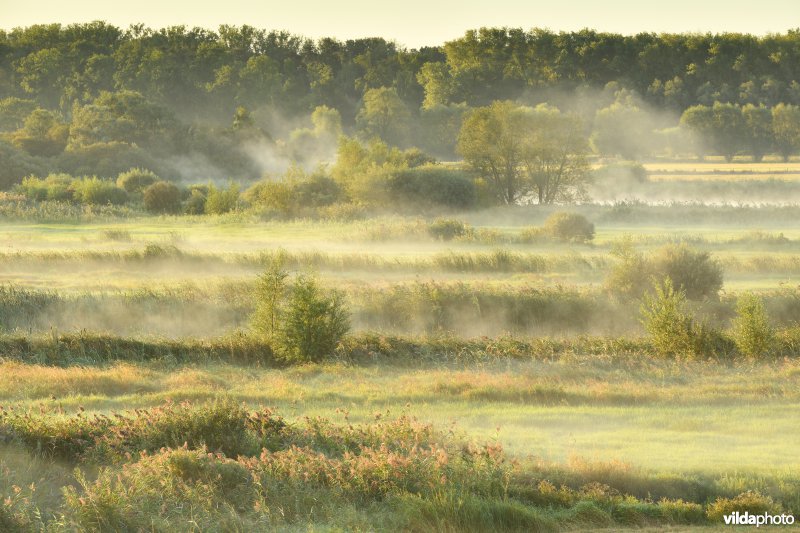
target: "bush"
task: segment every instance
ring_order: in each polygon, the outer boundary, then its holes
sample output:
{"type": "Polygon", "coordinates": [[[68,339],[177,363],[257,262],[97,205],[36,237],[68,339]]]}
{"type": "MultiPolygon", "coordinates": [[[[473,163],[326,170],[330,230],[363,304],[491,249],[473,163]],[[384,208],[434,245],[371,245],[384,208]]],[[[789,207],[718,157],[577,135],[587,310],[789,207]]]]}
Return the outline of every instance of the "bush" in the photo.
{"type": "Polygon", "coordinates": [[[471,229],[466,223],[455,219],[438,218],[428,226],[428,233],[433,237],[437,239],[447,241],[466,235],[471,229]]]}
{"type": "Polygon", "coordinates": [[[320,207],[332,205],[344,198],[344,193],[339,184],[331,178],[322,174],[316,173],[299,182],[294,185],[292,193],[294,202],[300,206],[320,207]]]}
{"type": "Polygon", "coordinates": [[[338,291],[324,292],[312,276],[298,276],[295,280],[290,292],[276,337],[278,352],[286,360],[292,362],[317,362],[332,354],[341,340],[350,331],[349,313],[345,306],[341,295],[338,291]]]}
{"type": "Polygon", "coordinates": [[[205,208],[207,197],[200,189],[192,189],[185,205],[184,212],[191,215],[201,215],[206,213],[205,208]]]}
{"type": "Polygon", "coordinates": [[[153,184],[145,189],[143,197],[144,205],[147,210],[152,213],[176,213],[180,212],[181,206],[181,193],[177,186],[168,182],[162,181],[153,184]]]}
{"type": "Polygon", "coordinates": [[[231,183],[227,189],[221,188],[217,188],[210,184],[205,202],[205,212],[209,214],[223,214],[232,211],[237,207],[239,199],[239,186],[231,183]]]}
{"type": "Polygon", "coordinates": [[[72,199],[73,191],[71,187],[74,178],[67,174],[50,174],[44,180],[33,176],[23,179],[22,183],[17,186],[15,190],[31,200],[40,201],[48,200],[67,201],[72,199]]]}
{"type": "Polygon", "coordinates": [[[393,198],[402,203],[406,203],[416,207],[434,207],[441,206],[459,209],[466,209],[474,207],[477,201],[476,190],[474,182],[467,173],[459,169],[454,169],[438,165],[429,165],[424,167],[403,169],[392,174],[388,181],[388,189],[393,198]]]}
{"type": "Polygon", "coordinates": [[[584,243],[593,240],[595,233],[594,224],[590,223],[585,217],[579,214],[562,212],[556,212],[546,219],[543,228],[544,232],[552,238],[559,241],[584,243]]]}
{"type": "Polygon", "coordinates": [[[761,357],[769,353],[774,346],[775,340],[775,334],[773,329],[770,325],[762,299],[752,294],[744,294],[737,299],[737,316],[733,325],[733,334],[737,349],[741,354],[753,358],[761,357]]]}
{"type": "Polygon", "coordinates": [[[125,190],[118,188],[114,182],[93,177],[89,178],[75,179],[70,186],[73,199],[80,203],[88,205],[121,205],[127,202],[128,196],[125,190]]]}
{"type": "Polygon", "coordinates": [[[764,496],[757,492],[748,491],[738,495],[734,498],[717,498],[715,502],[709,505],[707,509],[707,516],[713,521],[722,522],[724,516],[738,511],[741,513],[748,512],[755,515],[767,513],[772,514],[780,513],[780,507],[768,496],[764,496]]]}
{"type": "Polygon", "coordinates": [[[656,351],[662,355],[672,355],[693,357],[718,354],[726,350],[726,339],[718,332],[704,324],[697,324],[686,310],[686,296],[682,290],[676,290],[668,277],[661,283],[657,283],[652,294],[645,294],[641,309],[642,315],[642,322],[656,351]]]}
{"type": "Polygon", "coordinates": [[[117,186],[129,193],[140,193],[145,189],[154,183],[161,180],[154,173],[148,170],[140,168],[133,168],[119,175],[116,182],[117,186]]]}
{"type": "Polygon", "coordinates": [[[618,262],[612,269],[605,282],[607,289],[614,294],[627,299],[641,297],[649,287],[652,278],[661,279],[668,278],[673,286],[691,300],[699,300],[717,297],[723,283],[723,273],[721,265],[710,257],[708,252],[695,251],[684,244],[676,245],[670,244],[661,248],[648,258],[634,250],[632,243],[628,241],[617,245],[612,251],[612,255],[617,256],[618,262]]]}
{"type": "Polygon", "coordinates": [[[683,244],[676,245],[670,244],[661,248],[653,257],[654,274],[660,278],[664,276],[669,277],[676,288],[685,292],[687,298],[691,300],[700,300],[712,297],[716,298],[723,284],[723,272],[722,267],[717,261],[712,260],[708,252],[694,250],[683,244]]]}

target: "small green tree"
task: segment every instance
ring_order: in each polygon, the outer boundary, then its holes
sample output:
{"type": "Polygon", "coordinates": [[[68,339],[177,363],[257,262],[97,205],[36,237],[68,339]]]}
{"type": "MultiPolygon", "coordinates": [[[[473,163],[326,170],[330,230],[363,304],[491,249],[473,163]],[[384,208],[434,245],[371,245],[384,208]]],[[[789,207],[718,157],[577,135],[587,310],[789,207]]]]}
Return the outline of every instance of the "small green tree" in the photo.
{"type": "Polygon", "coordinates": [[[205,204],[205,212],[209,214],[223,214],[232,211],[237,207],[239,200],[239,187],[235,184],[230,184],[228,188],[218,188],[212,185],[209,186],[205,204]]]}
{"type": "Polygon", "coordinates": [[[648,293],[644,295],[641,308],[642,318],[642,323],[658,353],[665,355],[694,355],[695,349],[694,320],[685,312],[686,298],[684,291],[675,289],[671,280],[668,276],[661,282],[655,284],[653,293],[648,293]]]}
{"type": "Polygon", "coordinates": [[[280,356],[291,362],[317,362],[332,354],[340,341],[350,330],[349,314],[340,291],[325,292],[313,276],[301,275],[296,278],[291,290],[276,333],[276,345],[280,356]]]}
{"type": "Polygon", "coordinates": [[[256,306],[251,322],[252,327],[258,332],[269,339],[275,338],[287,290],[286,281],[288,274],[284,268],[283,261],[280,256],[273,260],[265,271],[259,278],[256,290],[256,306]]]}
{"type": "Polygon", "coordinates": [[[733,324],[733,335],[738,351],[747,357],[756,358],[767,355],[774,345],[775,338],[774,331],[769,322],[762,299],[750,292],[739,297],[737,301],[737,315],[733,324]]]}

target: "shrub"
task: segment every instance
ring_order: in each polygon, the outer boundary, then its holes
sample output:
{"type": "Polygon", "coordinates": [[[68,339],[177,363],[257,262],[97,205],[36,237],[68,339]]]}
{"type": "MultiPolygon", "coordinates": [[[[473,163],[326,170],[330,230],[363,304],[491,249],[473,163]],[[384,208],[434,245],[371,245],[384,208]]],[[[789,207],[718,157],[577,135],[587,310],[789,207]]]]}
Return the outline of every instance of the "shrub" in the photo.
{"type": "Polygon", "coordinates": [[[129,193],[140,193],[145,189],[154,183],[161,180],[154,173],[146,169],[138,168],[133,168],[119,175],[116,182],[117,186],[129,193]]]}
{"type": "Polygon", "coordinates": [[[544,232],[552,238],[559,241],[584,243],[593,240],[595,233],[594,224],[590,223],[585,217],[579,214],[562,212],[556,212],[546,219],[543,228],[544,232]]]}
{"type": "Polygon", "coordinates": [[[685,293],[681,289],[676,290],[670,278],[665,278],[663,282],[655,285],[653,294],[646,293],[641,307],[642,317],[642,322],[657,352],[663,355],[684,355],[695,356],[697,351],[698,330],[691,316],[685,311],[686,301],[685,293]]]}
{"type": "Polygon", "coordinates": [[[207,197],[200,189],[192,189],[185,205],[184,212],[191,215],[201,215],[206,213],[205,208],[207,197]]]}
{"type": "Polygon", "coordinates": [[[753,358],[761,357],[769,353],[770,349],[774,347],[775,337],[774,331],[770,325],[762,299],[752,294],[744,294],[737,299],[737,315],[733,325],[733,335],[738,351],[744,355],[753,358]]]}
{"type": "Polygon", "coordinates": [[[75,179],[70,186],[73,199],[80,203],[90,205],[121,205],[127,202],[128,196],[125,190],[121,189],[112,181],[100,179],[96,177],[75,179]]]}
{"type": "Polygon", "coordinates": [[[464,222],[454,219],[439,218],[428,225],[428,233],[433,237],[437,239],[446,241],[451,240],[457,237],[461,237],[467,234],[471,228],[464,222]]]}
{"type": "Polygon", "coordinates": [[[14,189],[29,199],[38,201],[51,200],[63,201],[72,199],[73,191],[71,187],[74,178],[67,174],[50,174],[44,179],[31,176],[23,179],[22,183],[14,189]]]}
{"type": "Polygon", "coordinates": [[[209,214],[223,214],[232,211],[237,207],[239,199],[239,186],[231,183],[227,189],[222,188],[218,188],[212,185],[209,186],[207,196],[205,202],[205,212],[209,214]]]}
{"type": "Polygon", "coordinates": [[[767,513],[772,514],[776,514],[780,512],[780,507],[769,496],[765,496],[757,492],[749,491],[738,495],[734,498],[717,498],[715,502],[709,505],[707,509],[707,516],[713,521],[721,522],[724,516],[737,511],[741,513],[748,512],[755,515],[767,513]]]}
{"type": "Polygon", "coordinates": [[[477,201],[475,184],[468,174],[459,169],[454,169],[439,165],[428,165],[423,167],[403,169],[392,174],[388,181],[388,189],[393,198],[399,201],[416,207],[443,206],[458,209],[466,209],[474,207],[477,201]]]}
{"type": "Polygon", "coordinates": [[[246,201],[250,204],[257,207],[270,209],[278,212],[283,215],[288,215],[292,212],[294,205],[292,199],[292,188],[288,183],[280,181],[274,181],[266,179],[254,184],[246,190],[243,196],[246,201]]]}
{"type": "Polygon", "coordinates": [[[684,244],[676,245],[670,244],[661,248],[648,258],[634,250],[630,241],[616,245],[612,252],[619,260],[606,279],[606,286],[609,291],[624,298],[640,298],[650,285],[650,280],[668,278],[675,289],[682,291],[689,300],[699,300],[717,297],[723,283],[723,273],[721,265],[710,257],[708,252],[695,251],[684,244]]]}
{"type": "Polygon", "coordinates": [[[152,213],[179,213],[181,206],[181,193],[177,186],[168,182],[161,181],[153,184],[145,189],[143,197],[144,205],[147,210],[152,213]]]}
{"type": "Polygon", "coordinates": [[[693,250],[685,244],[670,244],[659,249],[653,257],[654,274],[660,278],[664,276],[669,277],[676,288],[682,290],[690,300],[699,300],[711,297],[716,297],[723,284],[723,273],[722,266],[716,261],[711,259],[708,252],[693,250]]]}
{"type": "Polygon", "coordinates": [[[300,206],[322,207],[331,205],[343,199],[345,194],[339,184],[331,178],[322,174],[316,173],[294,185],[292,192],[294,203],[300,206]]]}
{"type": "Polygon", "coordinates": [[[336,347],[350,329],[349,313],[343,302],[342,296],[338,291],[324,292],[313,277],[303,275],[296,278],[290,292],[276,337],[278,352],[286,361],[297,362],[319,361],[333,353],[336,347]]]}

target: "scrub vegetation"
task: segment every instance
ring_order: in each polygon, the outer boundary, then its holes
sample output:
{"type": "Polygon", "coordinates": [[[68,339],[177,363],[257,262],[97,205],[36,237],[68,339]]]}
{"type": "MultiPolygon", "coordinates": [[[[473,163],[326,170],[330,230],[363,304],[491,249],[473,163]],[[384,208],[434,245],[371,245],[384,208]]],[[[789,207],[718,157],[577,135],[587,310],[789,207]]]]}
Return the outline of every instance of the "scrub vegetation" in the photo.
{"type": "Polygon", "coordinates": [[[0,33],[0,531],[579,531],[635,529],[715,530],[731,512],[800,514],[797,407],[800,402],[800,105],[797,32],[767,35],[637,35],[484,28],[444,44],[411,51],[385,39],[313,40],[248,27],[124,29],[100,23],[32,26],[0,33]]]}

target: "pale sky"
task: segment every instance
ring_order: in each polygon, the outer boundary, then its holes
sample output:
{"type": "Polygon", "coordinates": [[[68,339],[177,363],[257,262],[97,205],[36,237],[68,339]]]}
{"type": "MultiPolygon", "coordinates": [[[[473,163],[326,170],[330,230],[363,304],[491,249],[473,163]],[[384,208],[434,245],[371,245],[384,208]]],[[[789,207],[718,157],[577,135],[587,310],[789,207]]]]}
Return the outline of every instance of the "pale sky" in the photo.
{"type": "Polygon", "coordinates": [[[132,23],[140,22],[154,28],[181,24],[215,29],[221,24],[249,25],[261,28],[286,30],[312,38],[330,36],[342,39],[380,36],[410,47],[438,45],[463,34],[465,30],[485,26],[539,27],[568,31],[586,28],[629,34],[642,31],[669,32],[741,32],[759,34],[783,32],[800,26],[800,0],[715,0],[711,1],[693,0],[562,0],[540,1],[504,0],[481,1],[475,0],[408,0],[383,3],[376,0],[299,0],[269,1],[238,0],[184,1],[150,0],[121,1],[107,0],[0,0],[0,28],[5,29],[33,24],[58,22],[64,24],[102,20],[126,28],[132,23]]]}

